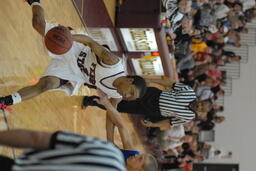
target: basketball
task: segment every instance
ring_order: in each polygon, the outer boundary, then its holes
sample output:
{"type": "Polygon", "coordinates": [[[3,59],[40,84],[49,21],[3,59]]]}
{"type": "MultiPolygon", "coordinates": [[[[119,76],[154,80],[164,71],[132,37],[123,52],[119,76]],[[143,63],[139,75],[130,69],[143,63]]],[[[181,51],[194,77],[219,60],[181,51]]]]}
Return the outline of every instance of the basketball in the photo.
{"type": "Polygon", "coordinates": [[[72,36],[68,28],[63,26],[58,26],[49,30],[45,36],[45,43],[46,47],[51,53],[59,55],[63,54],[69,51],[72,46],[73,40],[72,41],[72,36]]]}

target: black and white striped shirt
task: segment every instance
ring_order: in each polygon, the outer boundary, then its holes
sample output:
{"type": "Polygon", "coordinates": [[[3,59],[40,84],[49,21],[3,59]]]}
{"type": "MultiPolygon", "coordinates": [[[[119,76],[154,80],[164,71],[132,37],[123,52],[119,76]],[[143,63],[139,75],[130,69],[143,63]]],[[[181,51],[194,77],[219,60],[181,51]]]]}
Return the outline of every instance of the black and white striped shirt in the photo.
{"type": "Polygon", "coordinates": [[[194,101],[196,99],[196,95],[193,89],[189,86],[182,83],[174,83],[173,86],[173,90],[171,91],[164,91],[160,94],[159,103],[160,112],[162,116],[167,117],[172,117],[171,122],[172,125],[176,126],[190,121],[194,118],[196,113],[192,110],[189,107],[190,103],[194,101]]]}
{"type": "Polygon", "coordinates": [[[12,171],[124,171],[126,170],[123,156],[120,150],[111,143],[106,141],[91,137],[87,136],[82,136],[75,134],[67,132],[56,132],[51,139],[51,144],[49,149],[45,150],[31,150],[25,153],[21,156],[15,160],[15,164],[12,168],[12,171]]]}
{"type": "Polygon", "coordinates": [[[175,33],[176,29],[180,27],[181,25],[181,20],[183,19],[184,15],[185,14],[180,13],[179,10],[178,4],[178,0],[167,0],[165,4],[166,11],[166,15],[170,22],[171,28],[175,33]]]}

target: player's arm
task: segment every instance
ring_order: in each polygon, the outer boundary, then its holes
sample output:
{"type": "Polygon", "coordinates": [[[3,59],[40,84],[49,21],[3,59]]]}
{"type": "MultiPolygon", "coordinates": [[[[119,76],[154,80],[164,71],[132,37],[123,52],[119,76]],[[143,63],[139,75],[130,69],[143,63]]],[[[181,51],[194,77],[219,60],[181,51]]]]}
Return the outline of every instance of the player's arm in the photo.
{"type": "Polygon", "coordinates": [[[45,34],[45,28],[46,24],[44,16],[44,12],[43,8],[39,5],[33,5],[32,8],[32,12],[33,16],[32,21],[33,28],[42,36],[46,35],[45,34]]]}
{"type": "Polygon", "coordinates": [[[113,65],[119,62],[120,58],[109,51],[109,50],[99,44],[91,38],[90,37],[85,35],[84,35],[77,34],[73,35],[73,40],[81,43],[86,45],[90,47],[95,54],[99,57],[100,57],[104,64],[111,65],[113,65]]]}
{"type": "Polygon", "coordinates": [[[115,126],[111,119],[110,119],[108,115],[106,117],[106,130],[107,140],[113,143],[114,143],[114,132],[115,126]]]}
{"type": "Polygon", "coordinates": [[[107,115],[108,115],[110,120],[117,126],[119,133],[121,137],[121,140],[123,144],[124,149],[135,150],[132,148],[134,148],[130,134],[128,129],[125,124],[125,123],[122,118],[120,114],[112,104],[113,103],[115,103],[115,99],[111,99],[111,102],[110,102],[105,94],[100,90],[98,90],[98,94],[100,98],[100,100],[96,99],[95,100],[99,103],[105,106],[107,110],[107,115]]]}
{"type": "Polygon", "coordinates": [[[159,84],[166,87],[167,86],[172,86],[174,82],[175,83],[177,81],[174,81],[169,78],[162,80],[164,79],[157,79],[145,78],[146,82],[149,83],[154,83],[159,84]]]}
{"type": "MultiPolygon", "coordinates": [[[[106,128],[107,140],[114,143],[114,131],[115,125],[111,119],[110,115],[108,110],[107,109],[106,124],[106,128]]],[[[114,98],[110,99],[110,101],[114,108],[117,108],[117,105],[120,101],[120,99],[112,99],[114,98]]]]}
{"type": "Polygon", "coordinates": [[[167,130],[172,128],[172,124],[171,126],[170,121],[169,119],[165,119],[167,120],[163,120],[158,122],[153,123],[149,121],[145,120],[142,120],[141,122],[143,126],[148,127],[159,127],[161,131],[162,130],[167,130]]]}
{"type": "Polygon", "coordinates": [[[17,130],[4,131],[0,131],[0,145],[12,147],[21,148],[25,148],[44,149],[48,149],[50,146],[50,142],[52,134],[46,132],[32,131],[28,130],[16,129],[17,130]]]}

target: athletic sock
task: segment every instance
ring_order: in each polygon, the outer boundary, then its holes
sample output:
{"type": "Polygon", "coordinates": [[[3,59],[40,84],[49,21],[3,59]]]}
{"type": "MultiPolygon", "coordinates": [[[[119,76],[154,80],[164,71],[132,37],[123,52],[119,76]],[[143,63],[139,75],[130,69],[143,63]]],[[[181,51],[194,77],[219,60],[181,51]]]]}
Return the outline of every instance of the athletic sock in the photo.
{"type": "Polygon", "coordinates": [[[40,0],[26,0],[29,5],[32,5],[34,3],[38,3],[40,6],[40,0]]]}
{"type": "Polygon", "coordinates": [[[23,100],[22,99],[19,93],[15,93],[8,96],[2,97],[0,97],[0,103],[1,103],[8,106],[19,103],[23,100]]]}
{"type": "Polygon", "coordinates": [[[30,5],[33,6],[37,6],[35,5],[41,6],[40,2],[34,2],[30,5]]]}
{"type": "Polygon", "coordinates": [[[15,93],[11,95],[13,102],[13,104],[16,104],[21,102],[22,100],[22,99],[19,93],[15,93]]]}

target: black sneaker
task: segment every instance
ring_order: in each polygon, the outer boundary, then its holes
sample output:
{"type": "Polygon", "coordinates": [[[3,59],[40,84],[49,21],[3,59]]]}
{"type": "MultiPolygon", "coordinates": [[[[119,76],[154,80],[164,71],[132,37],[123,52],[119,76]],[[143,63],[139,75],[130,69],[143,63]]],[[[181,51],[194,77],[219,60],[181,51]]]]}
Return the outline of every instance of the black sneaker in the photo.
{"type": "Polygon", "coordinates": [[[12,97],[10,94],[9,96],[1,97],[0,98],[0,104],[8,106],[11,106],[13,103],[12,97]]]}
{"type": "Polygon", "coordinates": [[[40,3],[40,0],[25,0],[30,6],[33,2],[37,2],[40,3]]]}
{"type": "Polygon", "coordinates": [[[82,109],[86,109],[89,105],[90,102],[89,97],[90,96],[84,96],[81,106],[82,109]]]}
{"type": "Polygon", "coordinates": [[[99,97],[97,96],[84,96],[81,107],[83,108],[81,109],[86,109],[86,107],[91,106],[96,106],[104,110],[106,109],[103,105],[99,104],[95,101],[93,100],[95,99],[99,99],[99,97]]]}

